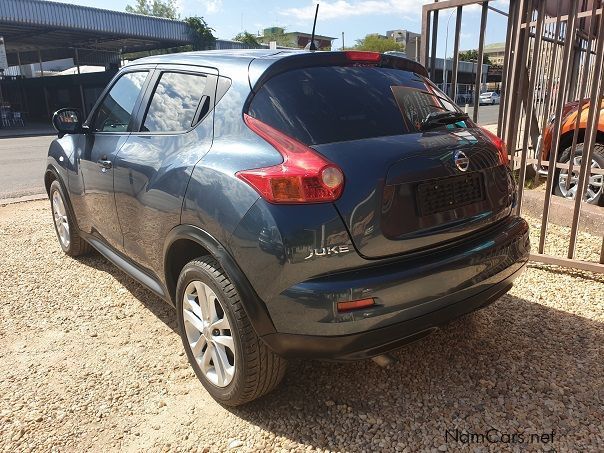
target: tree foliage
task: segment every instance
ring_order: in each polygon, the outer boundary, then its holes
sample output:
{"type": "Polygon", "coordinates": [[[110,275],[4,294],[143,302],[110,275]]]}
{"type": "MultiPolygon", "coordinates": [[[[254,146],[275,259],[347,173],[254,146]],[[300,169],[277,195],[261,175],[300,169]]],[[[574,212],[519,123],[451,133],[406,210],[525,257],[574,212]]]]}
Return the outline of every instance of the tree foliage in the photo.
{"type": "Polygon", "coordinates": [[[208,26],[203,17],[193,16],[185,19],[185,21],[196,34],[195,40],[193,46],[193,50],[203,50],[214,49],[215,45],[216,39],[213,33],[215,30],[208,26]]]}
{"type": "Polygon", "coordinates": [[[388,38],[375,34],[370,34],[365,36],[365,38],[357,40],[354,48],[359,50],[380,52],[393,51],[404,51],[405,47],[401,44],[392,39],[388,38]]]}
{"type": "Polygon", "coordinates": [[[176,8],[175,0],[135,0],[134,6],[128,5],[125,7],[127,12],[171,19],[178,19],[179,15],[176,8]]]}
{"type": "Polygon", "coordinates": [[[259,46],[259,43],[255,35],[252,34],[246,31],[237,34],[233,39],[235,41],[241,42],[250,45],[255,46],[259,46]]]}
{"type": "Polygon", "coordinates": [[[293,41],[292,37],[286,34],[285,29],[281,29],[284,31],[279,31],[272,33],[267,33],[262,36],[262,42],[267,44],[272,41],[276,42],[278,46],[289,47],[295,47],[298,45],[293,41]]]}
{"type": "MultiPolygon", "coordinates": [[[[475,49],[471,49],[473,50],[470,50],[459,52],[459,60],[462,61],[472,61],[476,62],[478,59],[478,51],[475,49]]],[[[488,56],[483,54],[483,64],[492,64],[488,56]]]]}

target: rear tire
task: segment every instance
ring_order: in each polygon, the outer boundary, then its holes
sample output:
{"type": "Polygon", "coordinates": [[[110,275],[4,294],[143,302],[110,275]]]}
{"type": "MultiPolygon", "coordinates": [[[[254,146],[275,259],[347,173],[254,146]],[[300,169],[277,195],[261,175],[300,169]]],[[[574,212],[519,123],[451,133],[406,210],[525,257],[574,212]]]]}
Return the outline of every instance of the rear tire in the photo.
{"type": "Polygon", "coordinates": [[[69,202],[59,181],[55,179],[50,186],[49,193],[54,226],[61,248],[65,254],[74,257],[84,255],[90,252],[92,248],[80,235],[77,223],[69,202]]]}
{"type": "MultiPolygon", "coordinates": [[[[558,169],[555,170],[554,186],[554,194],[563,197],[573,199],[576,191],[581,158],[582,157],[584,144],[579,142],[576,146],[575,157],[569,190],[566,190],[566,179],[568,176],[568,170],[558,169]]],[[[604,206],[604,175],[593,175],[590,179],[584,199],[588,203],[601,206],[604,206]]],[[[591,166],[597,168],[604,169],[604,144],[596,142],[593,153],[591,166]]],[[[559,162],[568,164],[570,160],[571,147],[567,147],[559,158],[559,162]]]]}
{"type": "Polygon", "coordinates": [[[256,334],[244,309],[238,291],[215,259],[210,256],[204,256],[185,264],[178,280],[176,294],[176,305],[179,330],[188,359],[199,380],[214,399],[225,406],[235,406],[247,403],[260,397],[273,390],[280,383],[285,373],[286,361],[272,352],[256,334]]]}

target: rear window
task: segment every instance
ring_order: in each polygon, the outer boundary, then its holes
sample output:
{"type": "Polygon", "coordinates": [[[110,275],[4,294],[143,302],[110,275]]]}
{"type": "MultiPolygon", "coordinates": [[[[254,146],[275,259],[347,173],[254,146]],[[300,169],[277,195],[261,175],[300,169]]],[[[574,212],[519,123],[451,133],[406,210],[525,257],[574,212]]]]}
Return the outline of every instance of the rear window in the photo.
{"type": "Polygon", "coordinates": [[[248,112],[252,116],[304,143],[310,145],[419,132],[421,123],[428,114],[437,111],[460,111],[457,107],[425,77],[406,71],[388,68],[366,67],[316,67],[290,71],[276,76],[266,82],[252,100],[248,112]]]}

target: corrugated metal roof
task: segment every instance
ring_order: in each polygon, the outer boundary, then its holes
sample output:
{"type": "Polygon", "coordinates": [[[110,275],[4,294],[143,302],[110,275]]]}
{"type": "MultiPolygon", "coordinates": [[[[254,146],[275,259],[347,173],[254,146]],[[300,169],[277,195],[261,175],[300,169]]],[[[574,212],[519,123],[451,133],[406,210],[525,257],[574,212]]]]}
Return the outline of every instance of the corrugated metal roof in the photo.
{"type": "Polygon", "coordinates": [[[74,30],[93,32],[106,35],[118,35],[118,36],[176,42],[186,44],[192,43],[193,37],[191,30],[184,22],[179,21],[135,14],[40,0],[0,0],[0,22],[17,25],[53,27],[74,30]]]}

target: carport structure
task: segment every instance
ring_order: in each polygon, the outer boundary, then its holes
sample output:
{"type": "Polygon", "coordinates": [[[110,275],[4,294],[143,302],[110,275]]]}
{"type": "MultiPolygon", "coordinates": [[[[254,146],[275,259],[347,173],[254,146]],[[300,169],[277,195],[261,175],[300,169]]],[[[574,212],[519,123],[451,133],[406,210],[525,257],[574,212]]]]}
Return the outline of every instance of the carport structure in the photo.
{"type": "MultiPolygon", "coordinates": [[[[18,86],[5,86],[4,93],[20,94],[19,101],[34,116],[48,116],[54,107],[53,99],[49,97],[48,86],[42,65],[43,62],[72,58],[75,66],[88,65],[104,66],[112,73],[119,67],[120,55],[124,53],[175,47],[192,44],[194,40],[194,33],[185,22],[167,19],[40,0],[1,0],[0,5],[0,34],[4,39],[9,66],[21,66],[35,63],[40,64],[41,79],[20,80],[4,77],[3,85],[18,82],[18,86]],[[41,89],[46,105],[38,112],[24,98],[32,98],[32,92],[41,89]]],[[[104,86],[111,74],[85,78],[81,76],[71,76],[71,80],[61,76],[68,88],[80,87],[79,103],[84,111],[90,103],[85,92],[87,88],[104,86]]],[[[98,90],[94,89],[90,96],[93,97],[98,90]]],[[[58,89],[55,79],[53,90],[58,89]]]]}

